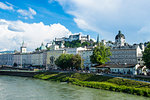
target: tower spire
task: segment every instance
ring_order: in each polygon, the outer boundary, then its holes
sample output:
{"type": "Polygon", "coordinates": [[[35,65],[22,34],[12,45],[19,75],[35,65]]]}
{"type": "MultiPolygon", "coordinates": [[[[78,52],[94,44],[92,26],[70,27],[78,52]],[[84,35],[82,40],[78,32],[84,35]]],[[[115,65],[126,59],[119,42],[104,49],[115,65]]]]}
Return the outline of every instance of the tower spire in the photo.
{"type": "Polygon", "coordinates": [[[99,43],[99,33],[97,36],[97,43],[99,43]]]}
{"type": "Polygon", "coordinates": [[[22,45],[20,48],[20,52],[22,53],[26,53],[26,46],[23,40],[22,45]]]}

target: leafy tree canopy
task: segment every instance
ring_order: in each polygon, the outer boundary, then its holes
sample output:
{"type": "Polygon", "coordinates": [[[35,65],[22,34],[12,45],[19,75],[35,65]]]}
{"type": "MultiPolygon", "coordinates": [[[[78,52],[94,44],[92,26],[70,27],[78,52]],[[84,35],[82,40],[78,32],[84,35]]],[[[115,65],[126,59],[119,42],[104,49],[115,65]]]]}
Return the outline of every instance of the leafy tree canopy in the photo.
{"type": "Polygon", "coordinates": [[[17,67],[17,63],[15,63],[14,62],[13,67],[17,67]]]}
{"type": "Polygon", "coordinates": [[[90,56],[90,61],[94,64],[100,64],[98,65],[104,64],[111,59],[108,58],[111,56],[110,48],[109,48],[105,46],[101,43],[96,47],[95,47],[93,51],[93,55],[90,56]]]}
{"type": "Polygon", "coordinates": [[[149,42],[143,53],[143,59],[145,63],[145,65],[148,67],[146,68],[150,68],[150,44],[149,42]]]}
{"type": "Polygon", "coordinates": [[[61,68],[62,69],[78,69],[76,70],[80,69],[83,65],[82,63],[83,61],[80,55],[76,54],[78,55],[68,54],[63,54],[61,55],[56,59],[55,64],[61,68]]]}
{"type": "Polygon", "coordinates": [[[39,51],[40,49],[41,48],[36,48],[35,51],[39,51]]]}
{"type": "Polygon", "coordinates": [[[76,40],[72,41],[71,42],[69,41],[65,41],[65,45],[64,43],[65,47],[69,47],[73,48],[77,47],[90,46],[95,45],[94,41],[93,40],[87,41],[86,41],[82,43],[81,42],[80,40],[76,40]]]}
{"type": "Polygon", "coordinates": [[[73,48],[77,47],[81,47],[81,41],[79,40],[75,40],[73,41],[69,42],[71,41],[66,41],[64,45],[66,46],[64,47],[69,47],[73,48]]]}

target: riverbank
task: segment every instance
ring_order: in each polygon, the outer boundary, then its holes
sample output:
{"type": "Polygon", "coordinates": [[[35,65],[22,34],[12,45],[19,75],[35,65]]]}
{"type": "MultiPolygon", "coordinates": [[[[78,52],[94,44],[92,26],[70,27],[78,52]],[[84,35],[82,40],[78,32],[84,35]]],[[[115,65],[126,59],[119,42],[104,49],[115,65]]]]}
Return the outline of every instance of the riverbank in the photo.
{"type": "Polygon", "coordinates": [[[149,98],[147,97],[142,96],[130,95],[125,93],[121,93],[115,92],[99,89],[95,89],[91,88],[81,87],[73,85],[70,85],[63,82],[47,81],[33,78],[27,77],[10,76],[6,75],[0,75],[0,88],[1,86],[0,100],[149,100],[149,98]]]}
{"type": "Polygon", "coordinates": [[[33,77],[37,74],[41,74],[45,72],[40,72],[30,71],[26,71],[20,70],[22,71],[18,70],[8,70],[10,71],[6,70],[0,70],[0,75],[4,75],[13,76],[28,77],[33,77]]]}
{"type": "Polygon", "coordinates": [[[148,83],[137,81],[126,79],[120,78],[116,78],[107,76],[103,76],[92,74],[75,73],[54,73],[46,72],[48,73],[38,74],[33,77],[36,78],[44,80],[58,81],[63,82],[68,82],[70,84],[86,87],[94,88],[99,89],[109,90],[111,91],[122,92],[130,94],[138,95],[143,96],[150,97],[150,84],[148,83]]]}

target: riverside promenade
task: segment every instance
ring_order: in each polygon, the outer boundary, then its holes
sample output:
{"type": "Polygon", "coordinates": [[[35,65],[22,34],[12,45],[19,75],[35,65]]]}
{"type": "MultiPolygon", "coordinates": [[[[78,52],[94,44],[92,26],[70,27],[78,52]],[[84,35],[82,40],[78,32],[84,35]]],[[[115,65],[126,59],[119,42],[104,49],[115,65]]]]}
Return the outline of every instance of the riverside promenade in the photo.
{"type": "Polygon", "coordinates": [[[17,71],[13,70],[14,71],[10,70],[12,71],[5,70],[7,71],[1,70],[0,73],[0,75],[4,75],[15,76],[28,77],[33,77],[35,75],[44,73],[45,72],[41,72],[29,71],[19,71],[15,70],[17,71]]]}
{"type": "MultiPolygon", "coordinates": [[[[20,68],[18,69],[10,69],[10,68],[12,68],[13,67],[9,67],[9,68],[8,70],[8,68],[2,70],[1,68],[0,73],[0,75],[4,75],[15,76],[30,77],[33,77],[34,75],[41,74],[47,72],[48,72],[52,73],[50,72],[54,73],[52,72],[61,73],[90,73],[88,72],[82,71],[84,72],[80,71],[65,71],[55,70],[43,71],[45,70],[41,71],[25,70],[24,69],[20,70],[20,68]]],[[[106,73],[108,74],[104,73],[93,73],[93,74],[102,76],[115,77],[126,79],[128,79],[138,81],[149,83],[150,83],[149,78],[150,80],[150,76],[136,75],[126,75],[114,74],[108,73],[110,74],[106,73]]]]}

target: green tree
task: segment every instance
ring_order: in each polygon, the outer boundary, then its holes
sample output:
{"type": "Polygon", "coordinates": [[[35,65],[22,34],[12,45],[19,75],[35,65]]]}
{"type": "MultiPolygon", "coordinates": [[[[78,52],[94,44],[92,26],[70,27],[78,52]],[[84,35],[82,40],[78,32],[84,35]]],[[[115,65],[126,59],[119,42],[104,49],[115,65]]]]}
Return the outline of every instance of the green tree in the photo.
{"type": "Polygon", "coordinates": [[[74,68],[78,70],[83,68],[83,60],[79,54],[75,55],[73,55],[71,59],[71,66],[72,68],[70,69],[74,69],[74,68]]]}
{"type": "Polygon", "coordinates": [[[77,69],[77,70],[81,68],[82,68],[83,64],[83,60],[82,60],[80,55],[67,54],[63,54],[61,55],[56,59],[55,64],[61,68],[62,69],[77,69]]]}
{"type": "Polygon", "coordinates": [[[146,68],[150,68],[150,44],[149,42],[143,53],[143,60],[145,63],[144,64],[148,67],[146,68]]]}
{"type": "Polygon", "coordinates": [[[100,64],[98,65],[104,64],[111,59],[108,58],[111,56],[110,48],[105,46],[101,43],[96,47],[95,47],[93,51],[93,55],[90,56],[90,61],[94,64],[100,64]]]}
{"type": "Polygon", "coordinates": [[[36,48],[35,51],[39,51],[40,49],[41,48],[36,48]]]}
{"type": "Polygon", "coordinates": [[[46,47],[48,51],[49,49],[50,51],[50,47],[46,47]]]}
{"type": "Polygon", "coordinates": [[[15,63],[14,62],[13,67],[17,67],[17,63],[15,63]]]}
{"type": "Polygon", "coordinates": [[[90,46],[92,44],[88,42],[83,42],[82,44],[82,48],[84,46],[90,46]]]}
{"type": "Polygon", "coordinates": [[[81,47],[81,41],[79,40],[75,40],[73,41],[69,42],[71,41],[65,41],[65,45],[64,43],[65,47],[69,47],[73,48],[77,47],[81,47]]]}
{"type": "Polygon", "coordinates": [[[62,54],[56,59],[55,64],[61,68],[62,69],[66,69],[70,68],[70,63],[71,65],[70,60],[71,59],[73,55],[69,54],[62,54]]]}

